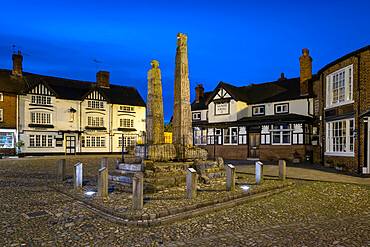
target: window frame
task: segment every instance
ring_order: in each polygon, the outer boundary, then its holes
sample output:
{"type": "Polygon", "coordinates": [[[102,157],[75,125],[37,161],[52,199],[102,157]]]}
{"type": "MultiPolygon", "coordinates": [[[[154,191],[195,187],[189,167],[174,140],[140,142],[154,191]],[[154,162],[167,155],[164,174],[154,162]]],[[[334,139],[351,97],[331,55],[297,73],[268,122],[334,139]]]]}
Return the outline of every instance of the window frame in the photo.
{"type": "Polygon", "coordinates": [[[119,124],[120,128],[134,128],[134,119],[128,118],[120,118],[119,120],[119,124]]]}
{"type": "Polygon", "coordinates": [[[271,126],[274,129],[270,129],[271,135],[271,145],[292,145],[292,136],[293,128],[292,130],[290,124],[275,124],[271,126]],[[284,136],[288,136],[289,138],[289,142],[284,142],[284,136]],[[275,142],[274,137],[279,137],[280,142],[275,142]],[[279,128],[274,128],[275,126],[279,126],[279,128]],[[286,126],[289,128],[284,128],[284,126],[286,126]],[[285,133],[284,135],[284,132],[288,132],[290,133],[285,133]]]}
{"type": "Polygon", "coordinates": [[[52,113],[46,112],[31,112],[30,116],[31,118],[31,122],[32,124],[36,124],[47,125],[52,124],[52,113]]]}
{"type": "Polygon", "coordinates": [[[325,86],[326,90],[325,97],[325,106],[324,110],[330,108],[339,106],[352,103],[354,102],[353,87],[354,87],[353,78],[353,64],[351,64],[333,72],[329,74],[325,77],[325,86]],[[340,89],[344,89],[344,100],[340,101],[340,89]],[[334,87],[338,92],[337,98],[338,99],[334,100],[334,87]],[[345,77],[341,79],[340,76],[343,72],[345,77]],[[343,85],[340,83],[343,82],[343,85]]]}
{"type": "Polygon", "coordinates": [[[53,147],[53,135],[45,134],[30,134],[28,138],[29,141],[28,146],[30,148],[48,148],[53,147]]]}
{"type": "Polygon", "coordinates": [[[3,114],[3,110],[4,109],[0,108],[0,122],[3,122],[4,121],[3,114]]]}
{"type": "Polygon", "coordinates": [[[278,103],[280,104],[275,104],[274,107],[274,113],[277,114],[282,114],[289,113],[289,103],[278,103]],[[277,110],[278,107],[282,107],[282,110],[280,111],[277,110]],[[287,109],[286,110],[285,112],[283,109],[283,108],[285,105],[287,109]]]}
{"type": "Polygon", "coordinates": [[[43,95],[31,95],[31,104],[39,105],[43,105],[48,106],[52,105],[52,101],[51,96],[43,95]]]}
{"type": "Polygon", "coordinates": [[[228,127],[223,129],[223,145],[238,145],[238,127],[228,127]],[[236,132],[232,132],[235,131],[236,129],[236,132]],[[227,140],[228,137],[228,142],[227,140]]]}
{"type": "Polygon", "coordinates": [[[345,119],[327,122],[325,126],[326,127],[325,150],[325,155],[332,156],[355,156],[355,118],[348,118],[350,119],[345,119]],[[343,128],[344,124],[345,122],[345,129],[343,128]],[[342,149],[341,151],[337,151],[338,149],[342,149]],[[352,145],[352,151],[350,150],[352,145]],[[352,126],[350,125],[352,121],[352,126]]]}
{"type": "Polygon", "coordinates": [[[194,127],[193,131],[194,139],[194,145],[207,145],[207,130],[206,128],[194,127]],[[196,135],[199,133],[201,135],[196,135]],[[200,140],[199,141],[199,142],[196,141],[200,140]]]}
{"type": "Polygon", "coordinates": [[[105,105],[104,107],[104,101],[94,100],[88,100],[87,103],[87,108],[92,109],[104,109],[105,105]]]}
{"type": "Polygon", "coordinates": [[[2,92],[0,92],[0,102],[4,101],[3,100],[3,96],[4,97],[2,92]]]}
{"type": "Polygon", "coordinates": [[[85,126],[94,127],[104,127],[104,117],[98,116],[87,116],[87,125],[85,126]]]}
{"type": "Polygon", "coordinates": [[[252,116],[266,115],[265,114],[265,105],[261,105],[259,106],[253,106],[252,109],[252,116]],[[255,114],[255,109],[259,109],[260,110],[256,113],[255,114]],[[261,113],[260,109],[263,109],[263,112],[261,113]]]}
{"type": "Polygon", "coordinates": [[[201,112],[193,112],[192,115],[192,120],[198,121],[201,120],[201,112]],[[197,117],[195,116],[199,116],[199,118],[197,117]]]}

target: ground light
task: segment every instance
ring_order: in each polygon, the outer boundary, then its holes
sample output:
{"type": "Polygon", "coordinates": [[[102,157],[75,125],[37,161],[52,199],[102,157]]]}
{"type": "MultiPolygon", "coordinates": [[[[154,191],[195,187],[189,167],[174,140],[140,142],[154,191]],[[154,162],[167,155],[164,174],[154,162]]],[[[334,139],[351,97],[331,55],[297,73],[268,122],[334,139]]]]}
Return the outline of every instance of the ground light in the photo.
{"type": "Polygon", "coordinates": [[[241,189],[245,190],[246,191],[250,189],[250,187],[245,185],[240,187],[242,188],[241,189]]]}
{"type": "Polygon", "coordinates": [[[88,191],[84,193],[86,194],[84,195],[91,196],[93,195],[97,192],[92,191],[88,191]]]}

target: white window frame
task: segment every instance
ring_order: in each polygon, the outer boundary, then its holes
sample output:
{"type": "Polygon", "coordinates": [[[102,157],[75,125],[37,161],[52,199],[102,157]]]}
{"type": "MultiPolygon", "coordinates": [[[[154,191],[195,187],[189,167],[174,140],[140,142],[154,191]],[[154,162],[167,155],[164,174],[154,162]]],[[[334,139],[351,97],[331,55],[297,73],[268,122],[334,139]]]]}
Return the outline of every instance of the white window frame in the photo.
{"type": "Polygon", "coordinates": [[[354,134],[355,128],[355,118],[350,118],[352,119],[347,119],[328,122],[326,124],[326,150],[325,155],[340,156],[354,156],[355,144],[355,138],[354,134]],[[352,127],[351,125],[352,122],[352,127]]]}
{"type": "Polygon", "coordinates": [[[0,93],[0,101],[3,101],[3,93],[0,93]]]}
{"type": "Polygon", "coordinates": [[[353,65],[349,65],[330,74],[326,76],[326,105],[325,109],[326,109],[342,105],[349,104],[354,102],[353,97],[353,65]],[[335,96],[334,90],[338,92],[337,96],[335,96]],[[342,90],[342,94],[340,94],[340,90],[342,90]],[[342,99],[339,95],[343,95],[342,99]]]}
{"type": "Polygon", "coordinates": [[[32,104],[43,105],[51,105],[52,103],[51,96],[39,95],[31,95],[31,102],[32,104]]]}
{"type": "MultiPolygon", "coordinates": [[[[124,147],[136,146],[137,139],[137,135],[123,135],[124,143],[124,147]]],[[[118,136],[118,147],[121,148],[122,148],[122,136],[118,136]]]]}
{"type": "Polygon", "coordinates": [[[195,120],[201,120],[201,112],[196,112],[192,113],[192,119],[195,120]]]}
{"type": "Polygon", "coordinates": [[[252,115],[254,116],[261,115],[265,115],[265,106],[263,105],[259,106],[253,106],[252,109],[252,115]]]}
{"type": "Polygon", "coordinates": [[[98,148],[105,147],[105,136],[96,136],[90,135],[92,136],[84,136],[84,147],[89,148],[98,148]]]}
{"type": "Polygon", "coordinates": [[[274,105],[275,109],[275,114],[277,114],[288,113],[289,111],[289,103],[283,103],[281,104],[276,104],[274,105]],[[279,109],[280,107],[280,111],[279,109]]]}
{"type": "Polygon", "coordinates": [[[44,147],[53,147],[53,135],[41,134],[43,135],[33,134],[31,135],[29,135],[29,147],[35,148],[44,147]]]}
{"type": "Polygon", "coordinates": [[[1,130],[0,135],[0,149],[3,148],[14,148],[14,141],[15,133],[13,132],[6,132],[8,131],[2,132],[1,130]]]}
{"type": "Polygon", "coordinates": [[[52,115],[51,113],[43,112],[31,112],[31,123],[36,124],[52,124],[52,115]]]}
{"type": "Polygon", "coordinates": [[[223,129],[223,144],[226,145],[238,145],[238,127],[231,127],[223,129]]]}
{"type": "Polygon", "coordinates": [[[97,109],[104,109],[104,102],[102,101],[92,100],[88,100],[87,105],[88,103],[88,107],[86,108],[97,109]]]}
{"type": "Polygon", "coordinates": [[[272,125],[272,128],[274,129],[270,129],[271,134],[272,132],[271,139],[271,145],[292,145],[292,137],[291,132],[292,134],[293,129],[291,129],[290,124],[281,124],[280,123],[279,128],[274,128],[275,125],[272,125]],[[283,142],[284,140],[284,136],[289,136],[289,142],[283,142]],[[280,141],[278,142],[273,142],[275,141],[274,138],[275,136],[279,136],[280,141]],[[284,128],[284,127],[288,127],[289,128],[284,128]],[[287,132],[289,133],[286,133],[287,132]]]}
{"type": "Polygon", "coordinates": [[[3,119],[3,109],[0,108],[0,122],[1,122],[5,121],[3,119]]]}
{"type": "Polygon", "coordinates": [[[194,127],[194,145],[206,145],[207,143],[207,129],[205,128],[194,127]]]}
{"type": "Polygon", "coordinates": [[[130,112],[134,112],[134,107],[132,106],[121,105],[120,107],[120,111],[130,112]]]}
{"type": "Polygon", "coordinates": [[[98,116],[88,116],[87,119],[87,126],[94,127],[104,127],[104,117],[98,116]]]}
{"type": "Polygon", "coordinates": [[[120,120],[119,124],[121,128],[134,128],[134,119],[123,118],[120,118],[119,122],[120,120]]]}

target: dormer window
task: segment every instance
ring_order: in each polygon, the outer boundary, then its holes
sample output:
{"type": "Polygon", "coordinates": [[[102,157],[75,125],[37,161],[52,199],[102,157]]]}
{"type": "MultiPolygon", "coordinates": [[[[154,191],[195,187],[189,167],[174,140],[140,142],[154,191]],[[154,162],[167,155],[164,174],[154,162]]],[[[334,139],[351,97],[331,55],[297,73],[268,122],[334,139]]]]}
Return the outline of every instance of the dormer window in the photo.
{"type": "Polygon", "coordinates": [[[265,113],[265,106],[256,106],[252,108],[253,115],[264,115],[265,113]]]}
{"type": "Polygon", "coordinates": [[[200,112],[196,112],[192,114],[192,119],[195,120],[201,120],[201,113],[200,112]]]}
{"type": "Polygon", "coordinates": [[[285,104],[279,104],[275,105],[275,114],[288,113],[289,111],[289,104],[287,103],[283,103],[285,104]]]}
{"type": "Polygon", "coordinates": [[[104,107],[104,102],[102,101],[97,101],[89,100],[88,103],[88,108],[99,109],[103,109],[104,107]]]}
{"type": "Polygon", "coordinates": [[[45,105],[51,105],[51,98],[50,96],[36,95],[32,95],[31,98],[31,102],[32,104],[45,105]]]}

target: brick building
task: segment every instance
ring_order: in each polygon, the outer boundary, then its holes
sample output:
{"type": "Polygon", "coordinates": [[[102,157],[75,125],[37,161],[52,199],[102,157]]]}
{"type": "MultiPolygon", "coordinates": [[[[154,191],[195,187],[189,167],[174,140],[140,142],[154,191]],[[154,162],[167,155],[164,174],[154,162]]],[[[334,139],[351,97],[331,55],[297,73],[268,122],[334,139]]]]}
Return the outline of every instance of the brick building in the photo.
{"type": "Polygon", "coordinates": [[[351,172],[366,173],[370,173],[370,161],[369,157],[370,145],[369,141],[370,137],[369,118],[370,114],[370,85],[369,81],[370,73],[370,45],[348,54],[334,61],[327,65],[319,71],[320,79],[317,84],[320,91],[321,99],[320,105],[321,110],[320,114],[321,118],[321,131],[324,141],[322,147],[322,153],[325,162],[340,166],[346,166],[351,172]]]}
{"type": "Polygon", "coordinates": [[[16,144],[18,140],[18,130],[17,132],[18,123],[17,114],[19,110],[18,103],[18,95],[27,87],[27,83],[23,80],[22,75],[22,57],[21,52],[17,54],[13,54],[12,58],[13,60],[13,70],[8,70],[0,69],[0,155],[15,155],[16,151],[16,144]]]}

